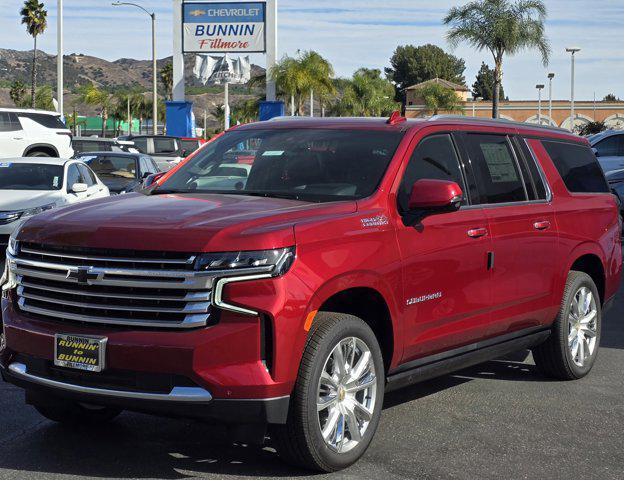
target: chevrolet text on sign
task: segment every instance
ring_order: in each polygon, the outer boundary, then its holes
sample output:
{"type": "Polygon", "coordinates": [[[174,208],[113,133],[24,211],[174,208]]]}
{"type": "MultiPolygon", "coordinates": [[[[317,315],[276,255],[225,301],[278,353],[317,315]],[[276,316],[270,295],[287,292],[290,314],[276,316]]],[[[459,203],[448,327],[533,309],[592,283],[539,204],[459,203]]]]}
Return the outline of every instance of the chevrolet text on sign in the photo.
{"type": "Polygon", "coordinates": [[[264,53],[266,49],[265,39],[266,25],[266,11],[264,2],[212,2],[208,3],[183,3],[183,35],[184,53],[264,53]]]}

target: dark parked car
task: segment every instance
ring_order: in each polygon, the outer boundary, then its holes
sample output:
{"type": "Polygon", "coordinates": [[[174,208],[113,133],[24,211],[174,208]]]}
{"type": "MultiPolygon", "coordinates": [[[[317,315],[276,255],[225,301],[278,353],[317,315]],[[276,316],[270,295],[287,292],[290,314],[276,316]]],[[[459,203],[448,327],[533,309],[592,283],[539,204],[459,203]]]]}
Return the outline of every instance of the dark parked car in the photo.
{"type": "Polygon", "coordinates": [[[203,139],[199,138],[182,138],[180,139],[182,151],[182,157],[186,157],[190,155],[203,146],[207,142],[203,139]]]}
{"type": "Polygon", "coordinates": [[[616,170],[624,169],[624,132],[610,130],[588,137],[588,140],[604,172],[607,173],[616,170]]]}
{"type": "Polygon", "coordinates": [[[75,157],[77,157],[84,153],[95,152],[116,152],[139,153],[139,150],[135,147],[133,142],[129,141],[122,141],[111,139],[75,137],[71,143],[75,153],[75,157]]]}
{"type": "Polygon", "coordinates": [[[114,152],[93,152],[88,154],[83,154],[77,158],[86,163],[109,189],[112,195],[128,193],[134,191],[139,190],[142,186],[144,179],[153,174],[161,172],[154,160],[149,156],[141,154],[114,152]]]}
{"type": "Polygon", "coordinates": [[[140,136],[122,136],[117,139],[127,141],[132,141],[140,152],[149,155],[154,158],[161,170],[166,171],[180,162],[183,157],[183,148],[180,139],[176,137],[156,135],[144,135],[140,136]]]}

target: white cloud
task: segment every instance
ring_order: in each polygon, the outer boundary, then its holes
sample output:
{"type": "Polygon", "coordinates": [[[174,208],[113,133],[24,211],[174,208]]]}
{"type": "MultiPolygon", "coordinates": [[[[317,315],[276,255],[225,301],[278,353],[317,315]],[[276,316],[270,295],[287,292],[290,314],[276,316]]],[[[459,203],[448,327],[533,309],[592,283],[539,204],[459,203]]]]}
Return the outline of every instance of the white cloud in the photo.
{"type": "MultiPolygon", "coordinates": [[[[314,49],[328,57],[340,75],[348,75],[361,66],[383,68],[397,45],[432,43],[448,49],[444,38],[445,30],[441,20],[448,8],[463,1],[386,0],[382,1],[341,0],[279,0],[280,33],[279,38],[280,54],[293,54],[298,49],[314,49]]],[[[507,94],[514,99],[535,97],[535,84],[544,82],[547,71],[556,72],[555,95],[562,100],[569,97],[570,71],[569,58],[564,49],[571,44],[583,47],[577,63],[578,98],[592,98],[595,90],[599,99],[611,92],[624,98],[620,80],[624,72],[619,46],[623,41],[624,3],[620,0],[548,0],[549,16],[547,33],[552,42],[553,52],[550,66],[544,69],[536,52],[528,52],[506,60],[505,85],[507,94]]],[[[65,0],[66,53],[77,52],[113,59],[124,57],[148,58],[150,54],[150,26],[148,17],[136,9],[128,7],[112,7],[108,0],[65,0]]],[[[0,48],[29,49],[33,44],[21,24],[18,11],[22,1],[0,0],[0,8],[4,13],[0,19],[0,48]]],[[[158,49],[160,57],[171,54],[172,44],[171,0],[143,1],[145,6],[156,10],[158,22],[158,49]]],[[[467,70],[465,75],[470,85],[482,61],[491,62],[490,54],[460,47],[453,53],[466,59],[467,70]]],[[[49,29],[39,42],[44,51],[53,52],[56,47],[56,1],[44,0],[49,9],[49,29]]],[[[262,57],[256,57],[255,61],[262,63],[262,57]]]]}

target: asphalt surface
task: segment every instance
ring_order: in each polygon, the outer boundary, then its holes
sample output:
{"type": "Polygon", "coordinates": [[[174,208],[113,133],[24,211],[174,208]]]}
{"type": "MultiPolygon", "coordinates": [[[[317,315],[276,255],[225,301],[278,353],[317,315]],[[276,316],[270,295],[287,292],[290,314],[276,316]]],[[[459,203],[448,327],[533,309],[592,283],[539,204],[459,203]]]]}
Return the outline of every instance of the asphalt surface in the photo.
{"type": "MultiPolygon", "coordinates": [[[[339,479],[569,479],[624,479],[624,292],[622,288],[615,306],[607,315],[603,327],[602,347],[593,372],[585,379],[574,382],[553,382],[537,374],[528,353],[488,363],[387,395],[380,427],[368,452],[358,464],[340,473],[313,477],[339,479]]],[[[173,479],[192,478],[228,479],[249,478],[313,478],[309,473],[292,469],[281,463],[270,443],[264,448],[227,443],[222,429],[195,422],[164,419],[127,412],[96,432],[73,430],[45,420],[31,407],[24,404],[22,391],[0,382],[0,479],[151,478],[173,479]]]]}

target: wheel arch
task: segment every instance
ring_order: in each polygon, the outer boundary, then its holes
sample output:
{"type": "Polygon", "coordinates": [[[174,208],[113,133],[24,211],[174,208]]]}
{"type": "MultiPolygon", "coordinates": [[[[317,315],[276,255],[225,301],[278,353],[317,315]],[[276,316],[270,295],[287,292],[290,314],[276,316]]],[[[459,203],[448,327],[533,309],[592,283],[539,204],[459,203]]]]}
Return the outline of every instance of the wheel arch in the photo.
{"type": "Polygon", "coordinates": [[[586,253],[577,258],[571,266],[569,271],[576,271],[583,272],[590,276],[596,285],[600,298],[601,304],[604,304],[606,291],[606,275],[604,266],[602,261],[598,255],[591,253],[586,253]]]}
{"type": "Polygon", "coordinates": [[[37,151],[42,152],[49,153],[51,157],[59,157],[59,153],[57,149],[53,145],[49,144],[44,144],[41,143],[37,144],[33,144],[28,146],[25,150],[23,154],[24,157],[28,156],[29,154],[37,151]]]}

